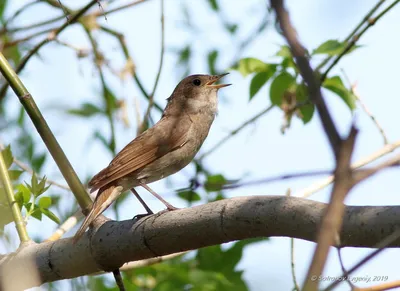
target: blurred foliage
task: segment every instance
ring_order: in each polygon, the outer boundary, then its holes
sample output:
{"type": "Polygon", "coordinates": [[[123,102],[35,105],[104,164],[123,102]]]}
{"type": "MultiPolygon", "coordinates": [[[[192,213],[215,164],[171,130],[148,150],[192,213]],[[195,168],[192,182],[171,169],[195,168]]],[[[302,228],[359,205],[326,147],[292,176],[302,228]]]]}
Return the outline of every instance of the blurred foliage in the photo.
{"type": "MultiPolygon", "coordinates": [[[[263,98],[281,110],[284,120],[281,129],[283,133],[289,128],[293,117],[300,119],[305,125],[314,118],[315,106],[310,102],[307,89],[297,69],[289,47],[283,44],[274,55],[260,58],[249,55],[246,49],[255,41],[264,35],[266,29],[274,25],[270,11],[263,3],[253,3],[251,9],[265,10],[265,14],[254,20],[257,25],[247,32],[242,29],[247,19],[235,22],[229,18],[219,0],[205,0],[201,2],[208,8],[210,16],[216,16],[220,21],[220,34],[227,38],[232,55],[230,59],[225,58],[223,46],[212,45],[199,57],[196,47],[196,40],[211,42],[206,33],[191,15],[191,1],[182,1],[181,10],[181,29],[187,33],[189,39],[177,47],[169,47],[176,60],[175,68],[181,78],[193,72],[191,68],[195,58],[205,64],[210,74],[220,74],[228,68],[246,78],[250,78],[247,100],[251,102],[255,98],[263,98]]],[[[247,246],[260,242],[261,238],[232,243],[223,247],[215,246],[204,248],[159,264],[124,272],[123,276],[127,290],[248,290],[242,271],[237,267],[247,246]]],[[[14,157],[9,145],[2,152],[7,164],[11,178],[14,184],[15,198],[27,221],[32,217],[40,220],[45,216],[57,223],[66,218],[77,207],[71,203],[63,204],[63,199],[52,186],[49,190],[45,177],[39,178],[50,157],[49,153],[42,148],[38,135],[34,132],[22,107],[16,116],[7,111],[5,100],[12,94],[8,94],[5,99],[0,96],[0,129],[6,133],[1,137],[11,144],[16,157],[27,164],[33,171],[32,176],[13,163],[14,157]],[[28,183],[23,177],[31,177],[28,183]]],[[[123,113],[124,98],[115,93],[108,76],[118,75],[107,66],[107,53],[99,50],[94,39],[92,50],[96,51],[95,55],[77,50],[77,59],[92,57],[93,67],[98,64],[101,69],[98,76],[101,80],[102,91],[98,99],[82,101],[78,107],[64,108],[65,118],[79,118],[88,122],[95,123],[96,127],[89,139],[99,142],[109,153],[115,154],[114,120],[123,113]],[[108,123],[111,131],[103,131],[104,123],[108,123]]],[[[22,56],[30,50],[35,42],[21,41],[21,36],[29,36],[30,33],[11,29],[20,26],[18,15],[37,3],[47,1],[36,1],[28,2],[18,11],[7,11],[7,5],[10,0],[1,0],[0,5],[0,41],[3,45],[0,50],[15,67],[19,64],[22,56]]],[[[214,173],[198,163],[190,187],[176,191],[177,196],[184,200],[190,205],[195,202],[210,202],[226,198],[224,186],[237,182],[230,180],[222,173],[214,173]]],[[[350,110],[355,109],[355,96],[342,80],[342,76],[327,76],[322,85],[325,90],[332,92],[339,97],[350,110]]],[[[115,283],[103,275],[70,281],[73,290],[117,290],[115,283]]],[[[309,57],[312,60],[340,55],[348,43],[337,40],[327,40],[313,50],[309,57]]],[[[5,225],[13,221],[2,188],[0,188],[0,224],[1,236],[5,225]]],[[[147,103],[148,97],[136,74],[134,79],[147,103]]],[[[128,195],[125,195],[113,206],[118,218],[118,207],[128,195]]],[[[47,285],[49,290],[58,289],[58,282],[47,285]]],[[[128,52],[122,41],[120,45],[123,52],[128,52]]],[[[108,36],[102,30],[96,37],[108,36]]],[[[354,52],[359,46],[354,46],[346,54],[354,52]]],[[[145,122],[146,126],[152,123],[151,116],[145,122]]],[[[93,28],[97,25],[95,18],[91,19],[93,28]]],[[[68,1],[62,1],[62,5],[69,5],[68,1]]],[[[130,26],[134,20],[126,19],[130,26]]],[[[4,86],[4,80],[0,79],[0,86],[4,86]]],[[[57,11],[64,15],[64,11],[57,11]]]]}

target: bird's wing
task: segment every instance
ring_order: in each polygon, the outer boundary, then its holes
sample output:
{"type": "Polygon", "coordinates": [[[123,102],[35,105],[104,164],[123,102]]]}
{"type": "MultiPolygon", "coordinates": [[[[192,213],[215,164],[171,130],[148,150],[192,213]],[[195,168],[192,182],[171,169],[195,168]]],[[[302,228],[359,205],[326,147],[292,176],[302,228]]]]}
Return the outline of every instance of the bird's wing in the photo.
{"type": "Polygon", "coordinates": [[[190,119],[180,115],[180,118],[164,117],[153,127],[141,134],[120,151],[107,167],[94,176],[89,183],[92,192],[126,175],[147,165],[166,154],[184,145],[187,141],[191,123],[190,119]]]}

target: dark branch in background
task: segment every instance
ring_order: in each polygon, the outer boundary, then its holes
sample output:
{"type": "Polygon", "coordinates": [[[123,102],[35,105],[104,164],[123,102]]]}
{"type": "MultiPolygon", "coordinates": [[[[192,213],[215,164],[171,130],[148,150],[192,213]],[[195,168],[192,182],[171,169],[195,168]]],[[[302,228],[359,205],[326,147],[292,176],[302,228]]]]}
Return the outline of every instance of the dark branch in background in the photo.
{"type": "MultiPolygon", "coordinates": [[[[16,71],[17,74],[22,71],[27,63],[31,57],[37,53],[41,47],[55,39],[61,32],[71,24],[74,23],[90,9],[93,5],[97,3],[97,0],[92,0],[86,5],[81,9],[73,15],[71,19],[67,21],[61,26],[53,31],[47,38],[43,40],[39,43],[31,50],[24,56],[17,68],[16,71]]],[[[8,87],[8,83],[6,83],[0,90],[0,100],[2,100],[5,96],[8,87]]]]}
{"type": "MultiPolygon", "coordinates": [[[[389,246],[396,241],[397,241],[400,236],[400,230],[397,225],[397,229],[389,235],[381,240],[374,248],[378,248],[372,252],[357,263],[351,268],[347,271],[343,273],[340,277],[346,277],[350,275],[362,266],[373,258],[375,257],[383,251],[389,246]]],[[[342,282],[339,281],[341,280],[336,280],[338,281],[335,281],[327,287],[324,291],[328,291],[333,289],[342,282]]],[[[387,289],[383,289],[381,290],[385,290],[387,289]]]]}
{"type": "MultiPolygon", "coordinates": [[[[130,55],[128,48],[127,48],[124,35],[112,29],[108,28],[104,26],[99,27],[104,31],[117,38],[118,42],[119,42],[125,57],[126,58],[127,66],[129,66],[131,74],[135,82],[139,88],[141,92],[147,100],[150,100],[150,95],[145,89],[140,79],[137,75],[133,61],[132,57],[130,55]]],[[[163,112],[163,108],[157,103],[153,101],[153,105],[159,112],[163,112]]]]}
{"type": "MultiPolygon", "coordinates": [[[[154,214],[138,221],[130,220],[120,222],[108,221],[89,235],[85,235],[77,245],[71,245],[71,239],[64,239],[32,246],[17,254],[12,261],[24,264],[29,257],[36,261],[42,283],[77,277],[97,272],[103,269],[110,271],[119,267],[125,262],[144,259],[223,243],[231,241],[257,237],[292,237],[310,241],[314,241],[323,216],[326,210],[327,204],[299,198],[280,196],[255,196],[226,199],[191,208],[187,208],[165,213],[154,214]]],[[[373,247],[392,232],[400,223],[400,206],[347,206],[343,215],[344,223],[340,234],[342,247],[373,247]]],[[[387,244],[387,247],[400,247],[400,239],[396,239],[387,244]]]]}
{"type": "Polygon", "coordinates": [[[289,45],[293,55],[304,81],[307,86],[310,100],[316,105],[323,127],[328,137],[331,146],[336,158],[338,157],[340,146],[342,141],[324,100],[321,93],[320,83],[317,79],[315,74],[310,65],[306,55],[306,51],[299,41],[297,40],[296,33],[290,21],[288,13],[283,6],[282,0],[271,0],[271,5],[276,12],[277,18],[284,35],[289,45]]]}
{"type": "Polygon", "coordinates": [[[109,95],[109,90],[106,83],[102,66],[104,60],[103,56],[99,51],[97,43],[88,27],[84,27],[85,31],[86,32],[94,52],[94,62],[98,70],[102,88],[103,92],[103,99],[104,99],[107,118],[110,125],[110,129],[111,135],[110,137],[109,148],[114,156],[116,155],[116,145],[115,130],[115,126],[113,116],[113,111],[115,106],[109,95]]]}
{"type": "Polygon", "coordinates": [[[164,9],[164,0],[160,0],[161,4],[161,42],[160,61],[158,70],[154,84],[153,89],[149,97],[148,101],[148,105],[146,110],[141,124],[138,124],[138,134],[142,133],[146,128],[146,124],[150,116],[151,110],[154,103],[154,97],[159,81],[163,65],[165,50],[165,30],[164,9]]]}
{"type": "MultiPolygon", "coordinates": [[[[53,40],[68,26],[76,23],[78,19],[82,17],[92,6],[98,2],[98,0],[93,0],[81,9],[75,11],[71,11],[72,17],[62,25],[54,30],[47,38],[43,40],[39,43],[31,50],[24,57],[21,61],[17,68],[17,73],[21,72],[24,68],[29,59],[39,51],[39,49],[47,43],[53,40]]],[[[4,29],[0,30],[0,34],[7,32],[9,33],[19,31],[35,28],[47,25],[63,19],[66,17],[63,15],[41,22],[34,24],[16,28],[8,30],[5,26],[4,29]]],[[[120,11],[126,8],[131,7],[144,2],[148,0],[137,0],[132,2],[110,10],[105,12],[95,12],[91,14],[85,15],[88,17],[92,16],[96,17],[100,17],[106,14],[108,15],[112,13],[120,11]]],[[[6,92],[8,88],[7,84],[0,88],[0,102],[5,96],[6,92]]]]}
{"type": "Polygon", "coordinates": [[[303,286],[303,290],[317,290],[318,288],[319,281],[310,279],[314,276],[319,277],[323,272],[330,248],[334,244],[336,236],[340,238],[339,234],[343,221],[343,214],[345,209],[344,200],[351,189],[354,185],[353,172],[350,166],[351,159],[354,147],[357,130],[352,128],[348,138],[344,141],[340,147],[337,159],[337,164],[335,172],[335,179],[329,203],[319,229],[317,240],[317,246],[303,286]]]}

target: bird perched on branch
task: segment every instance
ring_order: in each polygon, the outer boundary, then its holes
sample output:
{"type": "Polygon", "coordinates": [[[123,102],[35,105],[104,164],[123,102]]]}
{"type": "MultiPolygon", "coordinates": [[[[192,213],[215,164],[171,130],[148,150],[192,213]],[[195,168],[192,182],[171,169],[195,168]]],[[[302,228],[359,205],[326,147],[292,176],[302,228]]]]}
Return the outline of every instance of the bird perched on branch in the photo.
{"type": "Polygon", "coordinates": [[[115,201],[124,191],[131,190],[143,205],[149,214],[153,213],[133,187],[142,186],[165,204],[168,210],[177,209],[149,188],[148,184],[174,174],[190,163],[200,148],[208,134],[209,130],[217,112],[217,93],[219,89],[231,84],[214,84],[225,75],[192,75],[185,78],[178,84],[170,97],[160,120],[153,126],[138,136],[120,151],[107,167],[101,171],[90,180],[89,187],[91,192],[98,190],[98,193],[88,214],[74,238],[74,243],[78,241],[91,223],[115,201]]]}

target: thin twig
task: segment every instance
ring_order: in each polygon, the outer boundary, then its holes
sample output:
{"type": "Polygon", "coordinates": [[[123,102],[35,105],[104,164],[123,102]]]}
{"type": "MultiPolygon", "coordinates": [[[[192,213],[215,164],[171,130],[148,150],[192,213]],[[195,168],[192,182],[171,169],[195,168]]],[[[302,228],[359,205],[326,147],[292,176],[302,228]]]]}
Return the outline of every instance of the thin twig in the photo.
{"type": "MultiPolygon", "coordinates": [[[[338,257],[342,272],[345,273],[347,272],[346,268],[345,268],[343,260],[341,250],[343,249],[340,247],[338,247],[337,250],[338,257]]],[[[352,290],[356,290],[357,287],[350,281],[348,277],[345,277],[345,279],[348,283],[351,289],[352,290]]],[[[337,243],[337,245],[340,245],[340,243],[337,243]]]]}
{"type": "Polygon", "coordinates": [[[396,281],[384,283],[378,285],[362,288],[358,288],[353,291],[381,291],[394,289],[400,287],[400,280],[396,280],[396,281]]]}
{"type": "Polygon", "coordinates": [[[331,64],[325,71],[321,76],[321,82],[323,82],[327,76],[330,71],[334,68],[345,54],[355,45],[366,31],[371,27],[383,16],[388,12],[396,5],[400,2],[400,0],[397,0],[392,3],[385,9],[379,14],[375,17],[367,20],[367,25],[357,34],[352,37],[351,41],[347,43],[347,45],[340,54],[335,57],[331,64]]]}
{"type": "MultiPolygon", "coordinates": [[[[364,24],[366,22],[370,19],[370,18],[379,8],[386,0],[380,0],[362,19],[358,24],[349,34],[345,39],[343,42],[348,43],[346,42],[350,41],[353,37],[364,24]]],[[[316,71],[320,71],[333,57],[334,56],[328,56],[316,67],[316,71]]]]}
{"type": "MultiPolygon", "coordinates": [[[[150,100],[150,95],[146,90],[143,85],[140,79],[135,71],[135,67],[126,44],[124,35],[116,31],[111,29],[104,26],[100,26],[100,29],[108,33],[117,38],[118,42],[119,42],[124,54],[126,61],[131,72],[131,74],[135,82],[144,96],[147,100],[150,100]]],[[[159,112],[163,112],[163,108],[157,103],[153,102],[154,106],[159,112]]]]}
{"type": "Polygon", "coordinates": [[[275,105],[271,105],[266,108],[257,114],[246,121],[235,129],[230,132],[222,139],[213,146],[208,150],[198,157],[200,158],[196,159],[200,161],[213,152],[224,144],[231,138],[249,125],[253,123],[258,119],[270,111],[274,106],[275,105]]]}
{"type": "MultiPolygon", "coordinates": [[[[186,254],[190,251],[185,251],[183,252],[175,253],[163,256],[162,256],[146,259],[135,261],[133,261],[126,263],[122,266],[121,265],[120,271],[128,271],[134,269],[142,268],[148,266],[149,266],[167,261],[186,254]]],[[[98,275],[101,275],[105,273],[101,271],[96,273],[90,274],[94,276],[98,275]]]]}
{"type": "Polygon", "coordinates": [[[4,191],[4,195],[8,202],[15,225],[21,244],[29,241],[30,239],[26,229],[26,225],[22,216],[21,211],[19,207],[17,202],[15,201],[14,192],[5,161],[2,154],[0,152],[0,180],[2,187],[4,191]]]}
{"type": "Polygon", "coordinates": [[[283,0],[271,0],[271,5],[274,9],[281,28],[291,50],[295,60],[296,60],[297,66],[304,81],[307,86],[310,99],[316,106],[324,129],[336,158],[338,157],[339,152],[342,141],[324,100],[321,93],[320,83],[310,65],[309,61],[306,56],[306,50],[298,40],[296,34],[296,32],[291,23],[288,12],[285,9],[283,5],[283,0]]]}
{"type": "MultiPolygon", "coordinates": [[[[294,287],[293,289],[296,291],[300,291],[300,287],[297,280],[295,266],[295,259],[294,242],[294,238],[290,238],[290,251],[291,269],[292,279],[294,287]]],[[[291,195],[291,189],[288,189],[287,194],[286,194],[289,198],[291,195]]]]}
{"type": "Polygon", "coordinates": [[[63,223],[59,226],[57,228],[49,238],[45,240],[45,242],[58,240],[66,233],[71,229],[77,224],[79,220],[81,220],[84,216],[81,210],[78,210],[72,215],[66,219],[64,223],[63,223]]]}
{"type": "Polygon", "coordinates": [[[99,74],[103,92],[103,97],[105,104],[107,118],[110,126],[110,140],[109,147],[111,151],[114,156],[116,155],[116,147],[115,126],[113,116],[113,105],[110,101],[110,97],[108,93],[108,89],[106,83],[102,66],[103,62],[103,57],[99,50],[97,43],[92,34],[89,28],[83,27],[88,37],[93,49],[95,59],[94,62],[99,74]]]}
{"type": "Polygon", "coordinates": [[[317,237],[317,244],[310,267],[309,267],[302,290],[318,290],[319,281],[311,279],[321,275],[324,269],[330,247],[334,244],[335,238],[340,231],[343,221],[343,217],[345,206],[343,202],[348,193],[354,185],[353,180],[353,172],[350,167],[351,157],[354,149],[355,139],[358,131],[352,126],[348,139],[344,140],[340,147],[337,159],[337,165],[335,171],[335,181],[329,203],[321,222],[317,237]]]}
{"type": "MultiPolygon", "coordinates": [[[[69,21],[67,21],[61,26],[49,34],[48,37],[43,40],[39,43],[23,57],[16,70],[16,74],[22,71],[27,63],[33,55],[34,55],[38,52],[41,47],[55,39],[63,30],[71,24],[75,22],[89,10],[93,5],[97,3],[97,0],[91,0],[88,4],[81,9],[75,14],[73,16],[69,21]]],[[[7,84],[6,82],[0,90],[0,100],[3,99],[5,95],[8,88],[8,82],[7,84]]]]}
{"type": "MultiPolygon", "coordinates": [[[[363,158],[356,162],[351,165],[351,169],[354,170],[373,162],[382,157],[392,152],[396,149],[400,147],[400,140],[395,142],[387,145],[375,152],[363,158]]],[[[314,183],[310,186],[294,194],[293,196],[298,197],[302,197],[306,198],[319,191],[331,184],[334,180],[334,176],[332,175],[326,178],[325,178],[318,182],[314,183]]]]}
{"type": "Polygon", "coordinates": [[[158,70],[154,84],[153,89],[149,97],[150,97],[148,101],[148,105],[142,120],[141,124],[138,124],[138,128],[137,133],[138,134],[142,133],[145,129],[146,125],[146,123],[149,118],[154,101],[154,97],[159,81],[163,65],[165,50],[165,30],[164,9],[164,0],[160,0],[161,4],[161,42],[160,61],[158,70]]]}
{"type": "MultiPolygon", "coordinates": [[[[357,270],[362,266],[380,253],[385,250],[387,246],[388,246],[395,241],[400,237],[400,229],[396,229],[394,232],[385,238],[375,246],[377,249],[373,251],[368,255],[362,259],[346,272],[345,272],[339,277],[346,277],[348,276],[357,270]]],[[[333,289],[342,282],[340,280],[336,280],[326,288],[325,287],[324,291],[329,291],[333,289]]]]}

